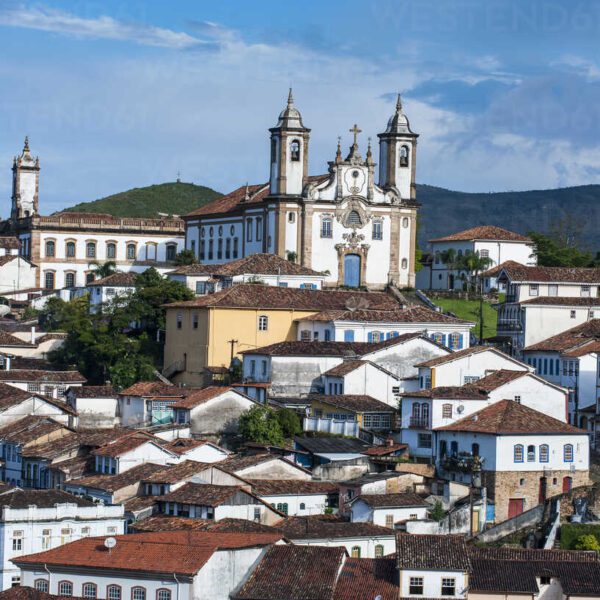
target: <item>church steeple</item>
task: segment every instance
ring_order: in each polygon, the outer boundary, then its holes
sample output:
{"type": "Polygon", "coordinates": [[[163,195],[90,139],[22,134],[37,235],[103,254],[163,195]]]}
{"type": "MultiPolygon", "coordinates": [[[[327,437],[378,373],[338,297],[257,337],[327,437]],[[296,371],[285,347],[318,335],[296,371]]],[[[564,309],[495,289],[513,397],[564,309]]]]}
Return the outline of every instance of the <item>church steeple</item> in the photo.
{"type": "Polygon", "coordinates": [[[301,114],[294,104],[293,93],[290,87],[286,106],[280,114],[277,125],[269,130],[271,134],[270,185],[270,194],[275,196],[284,195],[300,195],[308,177],[308,145],[310,130],[303,125],[301,114]]]}
{"type": "Polygon", "coordinates": [[[396,100],[395,111],[388,121],[385,132],[378,134],[380,140],[379,185],[384,188],[396,188],[400,193],[402,200],[415,199],[416,148],[418,135],[411,130],[409,120],[403,111],[402,100],[399,93],[396,100]]]}
{"type": "Polygon", "coordinates": [[[23,150],[20,156],[14,156],[12,169],[13,175],[11,219],[15,220],[32,216],[38,215],[39,175],[40,168],[39,163],[39,158],[33,158],[30,152],[29,141],[28,135],[25,138],[23,150]]]}

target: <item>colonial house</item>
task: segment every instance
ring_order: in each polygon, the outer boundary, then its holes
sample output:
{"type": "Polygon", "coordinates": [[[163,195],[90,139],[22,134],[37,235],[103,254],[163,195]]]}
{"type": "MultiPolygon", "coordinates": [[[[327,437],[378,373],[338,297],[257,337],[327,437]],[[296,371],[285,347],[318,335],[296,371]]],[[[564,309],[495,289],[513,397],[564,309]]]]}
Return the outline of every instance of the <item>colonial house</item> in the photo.
{"type": "Polygon", "coordinates": [[[547,498],[589,483],[589,440],[586,432],[511,400],[502,400],[452,424],[436,428],[436,465],[445,478],[455,481],[471,482],[473,472],[481,471],[481,485],[487,489],[488,498],[495,500],[495,522],[498,523],[518,515],[542,502],[547,498]]]}
{"type": "Polygon", "coordinates": [[[117,272],[100,279],[93,280],[87,283],[87,288],[89,295],[90,310],[95,311],[101,310],[102,306],[110,304],[117,304],[125,300],[135,291],[136,273],[131,271],[129,272],[117,272]]]}
{"type": "Polygon", "coordinates": [[[287,107],[281,112],[277,125],[271,129],[270,181],[263,184],[244,186],[186,215],[186,247],[194,252],[202,263],[220,263],[257,253],[271,253],[296,260],[303,266],[318,272],[327,272],[326,284],[333,286],[384,288],[389,282],[401,287],[414,286],[417,205],[415,183],[417,134],[412,132],[399,98],[395,110],[380,138],[378,182],[370,142],[364,159],[359,152],[358,135],[361,131],[356,125],[350,130],[354,137],[348,156],[343,158],[340,143],[326,175],[308,176],[309,129],[304,126],[299,110],[294,106],[290,91],[287,107]]]}
{"type": "Polygon", "coordinates": [[[197,263],[181,266],[167,274],[170,279],[182,283],[196,294],[201,295],[217,292],[239,283],[258,283],[271,286],[310,289],[321,289],[326,275],[303,266],[274,254],[256,253],[233,261],[220,264],[197,263]]]}
{"type": "Polygon", "coordinates": [[[112,386],[108,385],[100,386],[84,386],[73,386],[68,388],[65,394],[66,403],[74,409],[79,414],[78,423],[81,428],[111,428],[120,424],[120,418],[118,408],[118,395],[112,386]]]}
{"type": "Polygon", "coordinates": [[[0,246],[0,294],[13,293],[20,290],[32,289],[36,288],[38,279],[38,267],[25,257],[12,254],[1,254],[2,250],[0,246]]]}
{"type": "Polygon", "coordinates": [[[446,386],[460,386],[474,382],[494,371],[503,370],[510,370],[533,371],[532,367],[525,364],[491,346],[475,346],[464,350],[436,357],[416,364],[418,371],[419,385],[420,389],[427,389],[446,386]]]}
{"type": "Polygon", "coordinates": [[[174,415],[173,406],[177,400],[183,398],[186,393],[185,389],[164,383],[160,381],[140,381],[119,392],[119,412],[122,426],[127,427],[153,426],[174,421],[174,415]]]}
{"type": "Polygon", "coordinates": [[[27,137],[22,153],[13,162],[12,206],[10,219],[2,223],[2,231],[18,239],[20,246],[20,255],[38,267],[35,286],[28,285],[22,287],[41,287],[48,289],[82,287],[94,279],[94,273],[90,266],[92,262],[115,261],[119,270],[140,272],[151,266],[163,273],[171,269],[177,254],[183,248],[184,234],[184,222],[178,218],[151,219],[147,218],[120,218],[107,214],[95,214],[71,212],[64,212],[42,217],[39,213],[39,188],[40,160],[32,156],[27,137]]]}
{"type": "Polygon", "coordinates": [[[168,450],[178,455],[180,460],[195,461],[203,463],[216,463],[227,459],[230,455],[229,451],[213,443],[206,440],[189,438],[176,438],[165,445],[168,450]]]}
{"type": "Polygon", "coordinates": [[[594,318],[594,314],[600,314],[600,268],[577,268],[525,266],[512,262],[506,262],[497,271],[498,281],[508,286],[504,302],[498,306],[498,336],[506,338],[510,353],[518,356],[524,348],[567,330],[594,318]]]}
{"type": "Polygon", "coordinates": [[[408,520],[426,519],[431,506],[420,496],[411,492],[401,493],[371,494],[356,496],[349,504],[351,522],[369,522],[381,526],[392,528],[408,520]]]}
{"type": "Polygon", "coordinates": [[[314,290],[245,284],[237,284],[220,292],[198,297],[193,300],[173,303],[166,306],[166,336],[163,374],[174,381],[188,385],[202,385],[204,381],[204,371],[206,367],[229,367],[233,358],[242,351],[284,341],[298,340],[298,319],[324,310],[343,309],[360,304],[368,305],[373,310],[393,310],[398,308],[398,301],[391,295],[383,292],[335,291],[314,290]]]}
{"type": "Polygon", "coordinates": [[[8,490],[0,490],[1,515],[0,520],[0,546],[1,584],[3,590],[22,584],[20,568],[14,564],[21,557],[65,545],[72,541],[87,537],[120,535],[124,533],[123,506],[101,506],[58,490],[23,490],[15,488],[8,490]]]}
{"type": "Polygon", "coordinates": [[[569,390],[569,406],[570,422],[588,430],[594,431],[594,420],[583,410],[593,406],[595,412],[597,401],[600,396],[600,318],[590,320],[556,335],[524,348],[522,353],[525,361],[536,369],[537,374],[552,383],[559,385],[569,390]]]}
{"type": "Polygon", "coordinates": [[[63,332],[55,332],[47,333],[36,328],[36,326],[23,323],[18,323],[13,326],[11,331],[0,331],[0,369],[22,368],[23,363],[29,362],[30,368],[38,369],[43,362],[49,352],[57,349],[63,344],[67,334],[63,332]]]}
{"type": "Polygon", "coordinates": [[[12,364],[10,369],[0,370],[0,382],[4,384],[33,394],[37,393],[55,399],[62,399],[66,391],[69,386],[79,386],[84,384],[87,380],[78,371],[72,370],[65,371],[25,368],[14,368],[12,364]]]}
{"type": "Polygon", "coordinates": [[[241,455],[235,455],[226,460],[219,463],[219,468],[245,480],[250,479],[261,479],[306,481],[312,479],[310,472],[304,468],[285,458],[274,454],[264,453],[259,454],[241,455]]]}
{"type": "MultiPolygon", "coordinates": [[[[490,267],[509,261],[524,265],[536,265],[533,241],[527,237],[496,226],[485,225],[475,227],[435,239],[429,240],[431,251],[431,263],[425,265],[417,275],[417,289],[447,290],[463,290],[463,281],[461,277],[464,273],[458,270],[455,265],[445,263],[443,259],[446,252],[453,251],[457,260],[472,253],[490,260],[490,267]]],[[[495,277],[486,277],[484,281],[484,290],[488,291],[493,288],[498,288],[498,283],[495,277]]]]}
{"type": "Polygon", "coordinates": [[[22,584],[38,591],[59,596],[118,598],[156,598],[160,600],[229,600],[230,594],[240,586],[271,545],[281,542],[281,533],[227,533],[174,531],[113,536],[115,544],[109,548],[97,538],[88,538],[75,541],[70,545],[18,558],[14,561],[22,574],[22,584]]]}

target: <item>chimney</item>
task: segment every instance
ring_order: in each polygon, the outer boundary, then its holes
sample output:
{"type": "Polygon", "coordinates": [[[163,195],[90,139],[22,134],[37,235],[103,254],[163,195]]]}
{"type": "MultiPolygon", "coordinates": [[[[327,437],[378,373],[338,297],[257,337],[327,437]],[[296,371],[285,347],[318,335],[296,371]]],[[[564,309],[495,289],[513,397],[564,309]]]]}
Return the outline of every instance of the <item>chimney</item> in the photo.
{"type": "Polygon", "coordinates": [[[35,326],[32,326],[31,329],[31,344],[34,345],[36,340],[36,330],[35,326]]]}

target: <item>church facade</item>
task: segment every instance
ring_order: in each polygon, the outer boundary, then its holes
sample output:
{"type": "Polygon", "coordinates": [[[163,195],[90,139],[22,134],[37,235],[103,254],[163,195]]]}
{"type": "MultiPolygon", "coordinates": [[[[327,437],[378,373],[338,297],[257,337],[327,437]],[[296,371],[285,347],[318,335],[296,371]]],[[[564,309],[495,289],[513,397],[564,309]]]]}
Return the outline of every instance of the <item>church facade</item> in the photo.
{"type": "Polygon", "coordinates": [[[355,125],[350,131],[354,137],[348,154],[343,157],[339,140],[334,159],[328,163],[328,173],[318,176],[308,175],[310,129],[305,127],[290,92],[286,108],[281,112],[277,125],[270,129],[270,178],[268,183],[244,186],[202,207],[186,216],[186,247],[194,252],[201,263],[222,263],[259,252],[274,253],[326,275],[326,286],[381,289],[391,284],[401,287],[414,287],[415,281],[416,221],[418,208],[415,191],[416,152],[418,135],[412,131],[399,97],[384,132],[379,134],[379,164],[374,161],[370,140],[363,159],[359,149],[358,135],[362,131],[355,125]]]}

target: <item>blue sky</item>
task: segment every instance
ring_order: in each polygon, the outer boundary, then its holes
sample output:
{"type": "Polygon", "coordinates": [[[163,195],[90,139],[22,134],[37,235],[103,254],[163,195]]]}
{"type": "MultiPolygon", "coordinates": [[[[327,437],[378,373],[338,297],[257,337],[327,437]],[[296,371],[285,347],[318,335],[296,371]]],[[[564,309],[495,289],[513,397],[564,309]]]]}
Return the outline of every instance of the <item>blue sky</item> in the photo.
{"type": "Polygon", "coordinates": [[[0,214],[9,212],[11,156],[20,151],[25,134],[30,135],[32,151],[40,156],[42,168],[40,198],[43,213],[133,187],[174,180],[179,170],[183,180],[208,185],[225,192],[248,181],[259,182],[268,179],[268,128],[274,125],[291,85],[306,126],[311,127],[310,172],[322,173],[333,156],[338,134],[350,145],[349,129],[355,121],[362,129],[361,143],[381,132],[393,108],[393,96],[400,90],[413,129],[420,133],[417,181],[464,191],[502,191],[600,183],[600,2],[591,1],[519,0],[307,0],[297,3],[268,0],[222,0],[25,2],[0,0],[0,193],[4,199],[0,214]]]}

